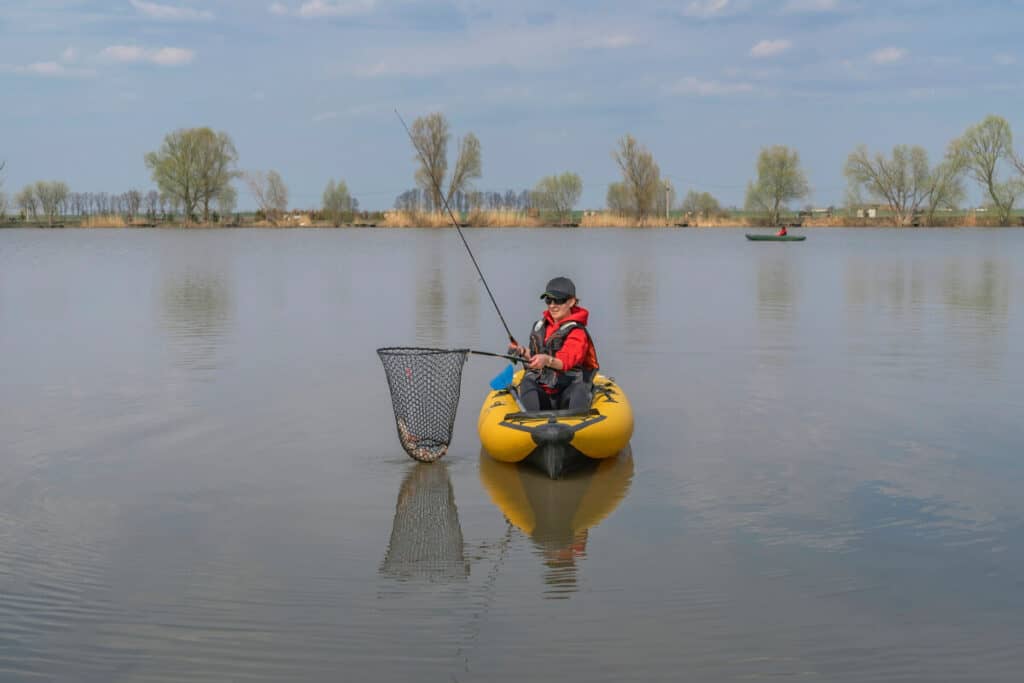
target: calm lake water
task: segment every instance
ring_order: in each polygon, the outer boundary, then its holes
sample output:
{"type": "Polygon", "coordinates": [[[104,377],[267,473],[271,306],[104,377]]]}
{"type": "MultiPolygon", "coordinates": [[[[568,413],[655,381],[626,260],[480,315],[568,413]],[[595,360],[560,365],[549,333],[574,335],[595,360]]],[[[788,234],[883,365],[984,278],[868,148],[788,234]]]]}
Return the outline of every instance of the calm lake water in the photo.
{"type": "Polygon", "coordinates": [[[368,230],[0,231],[0,681],[562,681],[804,679],[818,681],[1018,681],[1024,666],[1024,230],[808,230],[806,243],[747,243],[741,230],[465,230],[512,331],[522,339],[542,308],[537,298],[549,276],[569,274],[588,308],[603,369],[621,382],[637,413],[631,452],[587,477],[554,483],[482,458],[474,424],[489,379],[503,368],[499,360],[471,356],[465,369],[453,445],[440,464],[417,465],[401,451],[377,346],[418,345],[503,351],[505,332],[455,231],[368,230]]]}

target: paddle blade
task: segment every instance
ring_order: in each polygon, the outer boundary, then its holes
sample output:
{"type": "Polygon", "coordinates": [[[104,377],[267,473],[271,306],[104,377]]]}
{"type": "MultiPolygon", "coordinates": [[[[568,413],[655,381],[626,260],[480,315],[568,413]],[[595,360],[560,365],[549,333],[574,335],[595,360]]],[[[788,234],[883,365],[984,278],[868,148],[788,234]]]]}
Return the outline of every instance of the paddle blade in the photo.
{"type": "Polygon", "coordinates": [[[508,364],[502,372],[493,378],[490,382],[490,386],[492,390],[498,391],[507,389],[513,383],[514,365],[508,364]]]}

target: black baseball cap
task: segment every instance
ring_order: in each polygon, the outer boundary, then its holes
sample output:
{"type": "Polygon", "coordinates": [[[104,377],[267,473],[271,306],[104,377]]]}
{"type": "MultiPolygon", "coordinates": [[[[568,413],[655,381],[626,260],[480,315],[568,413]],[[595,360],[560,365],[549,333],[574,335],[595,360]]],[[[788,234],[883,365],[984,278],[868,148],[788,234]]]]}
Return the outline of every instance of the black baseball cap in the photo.
{"type": "Polygon", "coordinates": [[[544,291],[539,298],[542,299],[549,297],[560,299],[564,299],[577,296],[574,284],[569,278],[563,277],[555,277],[548,282],[544,291]]]}

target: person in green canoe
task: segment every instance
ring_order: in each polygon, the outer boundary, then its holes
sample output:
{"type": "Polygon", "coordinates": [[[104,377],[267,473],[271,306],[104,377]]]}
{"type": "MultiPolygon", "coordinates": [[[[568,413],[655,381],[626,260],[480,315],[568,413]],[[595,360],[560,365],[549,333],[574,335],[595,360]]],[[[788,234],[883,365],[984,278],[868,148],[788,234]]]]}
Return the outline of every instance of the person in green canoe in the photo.
{"type": "Polygon", "coordinates": [[[776,234],[776,236],[787,236],[787,229],[785,224],[782,224],[779,230],[776,234]]]}

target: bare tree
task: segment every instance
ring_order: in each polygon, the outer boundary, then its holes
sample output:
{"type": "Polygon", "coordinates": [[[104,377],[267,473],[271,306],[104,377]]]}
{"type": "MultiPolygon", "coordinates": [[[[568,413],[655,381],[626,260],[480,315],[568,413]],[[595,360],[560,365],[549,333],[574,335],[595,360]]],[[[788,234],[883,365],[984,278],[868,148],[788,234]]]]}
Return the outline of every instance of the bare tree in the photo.
{"type": "Polygon", "coordinates": [[[125,193],[125,206],[129,221],[132,221],[138,213],[142,202],[142,194],[139,190],[132,189],[125,193]]]}
{"type": "Polygon", "coordinates": [[[144,197],[144,205],[146,214],[151,220],[155,220],[159,201],[159,193],[154,190],[149,190],[144,197]]]}
{"type": "Polygon", "coordinates": [[[658,194],[662,187],[659,168],[650,152],[636,141],[637,140],[628,134],[619,141],[619,148],[612,154],[623,175],[623,183],[629,203],[629,208],[643,223],[657,204],[658,194]]]}
{"type": "Polygon", "coordinates": [[[267,172],[257,171],[243,174],[246,182],[261,210],[269,221],[275,225],[287,209],[288,201],[288,191],[280,175],[274,170],[267,172]]]}
{"type": "Polygon", "coordinates": [[[936,212],[943,209],[948,210],[957,210],[966,197],[966,192],[963,181],[964,171],[963,160],[951,146],[945,159],[933,169],[930,175],[929,190],[926,197],[925,206],[925,221],[927,225],[935,225],[936,212]]]}
{"type": "Polygon", "coordinates": [[[43,213],[47,220],[48,225],[52,226],[55,218],[58,216],[60,206],[66,198],[69,192],[68,187],[65,183],[58,181],[46,182],[48,181],[38,181],[35,185],[34,192],[43,213]]]}
{"type": "Polygon", "coordinates": [[[38,214],[38,202],[33,185],[27,185],[24,189],[15,196],[15,202],[21,211],[25,216],[35,220],[38,214]]]}
{"type": "Polygon", "coordinates": [[[865,145],[860,145],[848,158],[843,170],[849,183],[861,187],[869,197],[886,203],[892,213],[895,226],[908,226],[927,199],[931,179],[927,152],[923,147],[917,146],[898,145],[893,148],[892,156],[889,160],[879,153],[871,157],[865,145]]]}
{"type": "MultiPolygon", "coordinates": [[[[419,164],[415,176],[417,184],[427,193],[432,210],[441,210],[443,206],[441,190],[448,169],[447,150],[450,134],[447,119],[439,112],[415,119],[411,128],[412,142],[418,153],[414,158],[419,164]]],[[[481,177],[481,150],[479,141],[473,133],[469,133],[459,141],[459,152],[449,186],[443,199],[451,202],[458,193],[468,194],[472,188],[472,181],[481,177]]]]}
{"type": "MultiPolygon", "coordinates": [[[[6,218],[8,207],[6,194],[2,191],[3,183],[3,179],[0,175],[0,222],[6,218]]],[[[0,172],[1,174],[6,165],[5,161],[0,163],[0,172]]]]}
{"type": "Polygon", "coordinates": [[[441,210],[443,204],[440,189],[447,171],[447,148],[450,136],[448,122],[442,113],[433,113],[423,117],[416,118],[411,128],[411,136],[417,153],[414,158],[419,164],[415,177],[416,182],[427,193],[433,210],[441,210]]]}
{"type": "Polygon", "coordinates": [[[447,197],[449,201],[455,192],[466,192],[472,189],[472,181],[480,178],[482,166],[481,161],[480,142],[473,133],[469,133],[460,141],[459,152],[449,187],[447,197]]]}

